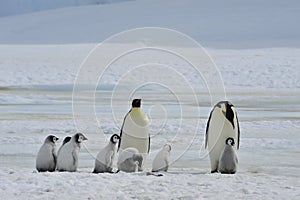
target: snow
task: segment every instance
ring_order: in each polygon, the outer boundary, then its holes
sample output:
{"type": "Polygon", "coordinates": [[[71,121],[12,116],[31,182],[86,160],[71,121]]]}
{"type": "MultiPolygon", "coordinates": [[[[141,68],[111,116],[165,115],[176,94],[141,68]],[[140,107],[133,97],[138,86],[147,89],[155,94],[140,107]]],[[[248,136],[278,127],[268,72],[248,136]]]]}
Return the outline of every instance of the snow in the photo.
{"type": "MultiPolygon", "coordinates": [[[[298,1],[252,1],[242,2],[231,0],[224,3],[213,1],[180,0],[152,1],[144,0],[102,5],[72,7],[0,18],[0,130],[1,134],[0,147],[0,196],[4,199],[156,199],[300,199],[300,170],[299,151],[300,109],[299,105],[300,93],[300,70],[299,27],[295,21],[299,18],[298,1]],[[95,105],[92,116],[80,116],[73,115],[72,94],[73,86],[83,61],[96,44],[112,34],[134,27],[141,26],[161,26],[175,29],[188,34],[205,46],[208,53],[220,72],[226,92],[226,97],[236,106],[241,130],[241,144],[238,152],[239,166],[237,174],[233,175],[210,174],[208,152],[203,148],[205,127],[210,110],[213,96],[205,88],[205,81],[184,62],[177,58],[155,51],[139,51],[116,61],[107,68],[95,91],[95,105]],[[150,116],[151,150],[143,173],[92,174],[96,155],[107,143],[111,135],[119,132],[124,116],[130,107],[130,94],[142,97],[142,109],[150,116]],[[78,173],[38,173],[35,168],[36,155],[46,136],[52,133],[61,139],[78,131],[78,122],[85,123],[85,117],[92,119],[82,131],[88,138],[80,151],[78,173]],[[163,173],[162,177],[147,176],[146,172],[151,170],[151,163],[157,152],[166,143],[170,143],[172,147],[169,172],[163,173]],[[134,67],[154,58],[159,65],[144,65],[139,68],[134,67]],[[146,80],[155,80],[156,84],[141,85],[146,80]],[[187,86],[195,88],[194,93],[186,90],[187,86]]],[[[78,100],[83,109],[83,114],[87,113],[89,93],[84,91],[78,100]]],[[[191,49],[184,47],[191,57],[195,52],[191,49]]],[[[131,44],[111,44],[113,48],[131,44]]],[[[150,42],[146,37],[142,44],[150,42]]],[[[210,70],[201,72],[210,75],[210,70]]],[[[118,158],[116,154],[114,169],[118,158]]]]}
{"type": "Polygon", "coordinates": [[[232,176],[228,175],[212,174],[204,173],[195,168],[192,173],[184,170],[177,172],[170,172],[161,177],[148,176],[144,173],[125,173],[121,172],[118,174],[94,174],[83,171],[75,173],[38,173],[21,170],[7,169],[2,169],[0,176],[7,176],[7,181],[0,186],[1,193],[15,187],[23,186],[19,190],[11,191],[11,193],[6,193],[6,197],[10,199],[33,199],[37,198],[58,199],[124,199],[186,199],[227,199],[232,198],[241,199],[253,199],[259,196],[265,199],[295,199],[299,198],[299,190],[296,186],[299,182],[296,177],[273,176],[257,173],[239,174],[232,176]]]}
{"type": "MultiPolygon", "coordinates": [[[[200,121],[194,107],[198,105],[191,100],[191,95],[185,93],[181,103],[181,112],[177,107],[177,101],[170,91],[157,87],[149,87],[135,94],[144,96],[143,108],[150,118],[151,152],[147,160],[144,173],[130,174],[125,173],[96,175],[91,173],[97,152],[106,145],[109,138],[114,132],[118,134],[124,116],[130,106],[125,93],[127,86],[118,89],[112,105],[110,101],[111,93],[119,82],[119,78],[124,72],[124,66],[130,66],[132,59],[127,59],[110,67],[103,76],[103,87],[97,93],[97,117],[100,127],[83,131],[89,139],[81,150],[79,157],[79,171],[75,173],[37,173],[35,169],[35,157],[40,146],[47,135],[53,134],[61,138],[76,133],[76,128],[72,113],[72,86],[82,60],[94,45],[88,44],[68,45],[1,45],[1,89],[0,100],[1,104],[0,127],[2,139],[0,143],[1,160],[0,173],[1,179],[0,194],[3,198],[16,199],[62,198],[67,199],[100,199],[104,198],[119,199],[154,199],[158,198],[167,199],[174,198],[197,199],[234,198],[295,199],[300,197],[299,166],[299,153],[298,148],[300,144],[298,133],[300,127],[299,112],[300,83],[299,78],[299,49],[285,48],[247,49],[243,50],[207,49],[220,70],[227,92],[227,96],[237,107],[241,130],[241,143],[239,153],[239,168],[237,174],[231,176],[209,173],[209,162],[206,151],[203,147],[204,132],[210,108],[210,99],[205,92],[199,91],[200,121]],[[147,176],[146,172],[151,170],[151,163],[157,152],[166,143],[172,143],[170,171],[161,177],[147,176]],[[180,122],[179,116],[188,116],[180,122]],[[199,129],[194,128],[199,121],[199,129]]],[[[194,87],[200,81],[183,66],[180,71],[194,87]]],[[[143,77],[138,74],[130,74],[141,79],[151,79],[150,69],[143,77]]],[[[170,78],[168,84],[176,84],[176,80],[170,78]]],[[[181,95],[182,91],[173,90],[177,95],[181,95]]],[[[113,164],[116,169],[117,156],[113,164]]],[[[80,101],[85,102],[84,98],[80,101]]]]}

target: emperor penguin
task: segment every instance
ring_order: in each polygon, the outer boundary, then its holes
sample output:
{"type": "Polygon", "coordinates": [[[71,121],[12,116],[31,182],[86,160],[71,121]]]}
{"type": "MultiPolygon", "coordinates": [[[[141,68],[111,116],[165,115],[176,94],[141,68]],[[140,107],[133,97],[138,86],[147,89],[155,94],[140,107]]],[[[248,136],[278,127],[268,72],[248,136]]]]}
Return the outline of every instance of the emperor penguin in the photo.
{"type": "Polygon", "coordinates": [[[120,137],[116,134],[115,134],[111,136],[111,137],[108,145],[103,148],[97,155],[95,162],[95,167],[93,173],[103,173],[107,172],[112,173],[112,166],[115,155],[115,151],[116,143],[119,141],[120,137]]]}
{"type": "Polygon", "coordinates": [[[120,139],[118,147],[118,151],[122,151],[127,148],[132,147],[132,148],[136,148],[143,157],[143,161],[144,161],[141,166],[143,168],[145,162],[150,149],[150,144],[149,125],[149,121],[147,116],[143,111],[141,108],[141,99],[134,99],[132,102],[132,106],[131,110],[127,113],[124,119],[123,124],[121,128],[120,135],[120,139]]]}
{"type": "Polygon", "coordinates": [[[58,139],[60,139],[53,135],[49,135],[44,141],[43,145],[40,147],[36,160],[36,168],[39,172],[43,172],[47,171],[51,172],[55,171],[57,155],[56,154],[56,142],[58,139]]]}
{"type": "Polygon", "coordinates": [[[61,149],[65,144],[71,140],[71,138],[72,137],[69,136],[65,137],[62,143],[62,144],[58,150],[57,155],[59,155],[61,149]]]}
{"type": "Polygon", "coordinates": [[[78,154],[81,147],[81,143],[88,139],[81,133],[77,133],[71,137],[71,140],[64,145],[62,147],[58,155],[57,162],[57,170],[60,171],[65,171],[74,172],[77,170],[78,164],[78,154]]]}
{"type": "Polygon", "coordinates": [[[118,171],[129,172],[135,172],[142,171],[142,167],[143,157],[136,148],[125,148],[119,155],[117,164],[118,168],[118,171]]]}
{"type": "Polygon", "coordinates": [[[170,155],[171,147],[169,144],[165,144],[163,148],[158,152],[154,159],[152,163],[152,172],[167,171],[169,167],[169,159],[170,155]]]}
{"type": "Polygon", "coordinates": [[[234,141],[237,141],[237,145],[233,147],[235,150],[239,149],[240,132],[238,120],[236,111],[234,107],[230,102],[226,101],[221,101],[215,105],[211,112],[207,123],[206,130],[206,138],[205,147],[208,147],[211,166],[211,173],[219,172],[218,171],[219,159],[225,147],[227,137],[228,138],[233,138],[234,141]]]}
{"type": "Polygon", "coordinates": [[[237,156],[236,151],[233,147],[234,147],[235,143],[233,138],[230,137],[226,139],[226,145],[223,152],[220,157],[218,169],[220,173],[229,174],[235,174],[237,169],[238,160],[237,156]]]}

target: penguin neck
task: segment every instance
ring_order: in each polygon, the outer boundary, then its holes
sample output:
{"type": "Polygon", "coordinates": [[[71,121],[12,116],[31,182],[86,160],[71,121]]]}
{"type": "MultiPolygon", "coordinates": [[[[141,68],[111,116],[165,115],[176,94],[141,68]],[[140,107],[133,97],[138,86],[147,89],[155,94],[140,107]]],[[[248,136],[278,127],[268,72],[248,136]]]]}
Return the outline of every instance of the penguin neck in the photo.
{"type": "Polygon", "coordinates": [[[81,148],[81,143],[79,143],[77,142],[75,137],[72,137],[71,141],[70,141],[73,145],[73,146],[81,148]]]}
{"type": "Polygon", "coordinates": [[[132,107],[131,112],[137,112],[141,111],[141,108],[139,107],[132,107]]]}
{"type": "Polygon", "coordinates": [[[112,143],[111,140],[106,147],[106,148],[111,149],[115,149],[116,143],[112,143]]]}

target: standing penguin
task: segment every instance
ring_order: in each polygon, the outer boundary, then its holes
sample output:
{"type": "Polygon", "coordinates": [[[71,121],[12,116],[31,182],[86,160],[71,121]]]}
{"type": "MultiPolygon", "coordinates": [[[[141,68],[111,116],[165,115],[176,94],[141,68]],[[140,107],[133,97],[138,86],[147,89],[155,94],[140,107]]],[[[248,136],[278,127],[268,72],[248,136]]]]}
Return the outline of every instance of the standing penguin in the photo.
{"type": "Polygon", "coordinates": [[[118,171],[131,172],[135,172],[142,171],[142,167],[143,157],[136,148],[127,148],[121,152],[118,159],[117,165],[118,167],[118,171]]]}
{"type": "Polygon", "coordinates": [[[95,167],[93,173],[103,173],[107,172],[111,173],[112,171],[112,166],[115,154],[115,147],[120,138],[117,134],[115,134],[111,136],[109,144],[100,151],[97,155],[95,162],[95,167]]]}
{"type": "Polygon", "coordinates": [[[219,164],[218,168],[220,173],[228,174],[232,174],[236,173],[237,168],[238,160],[236,153],[236,151],[233,147],[235,144],[234,139],[230,137],[226,139],[226,145],[223,152],[220,157],[219,164]]]}
{"type": "Polygon", "coordinates": [[[65,144],[71,140],[71,138],[72,137],[69,136],[65,137],[62,144],[59,149],[57,153],[58,156],[59,154],[61,149],[65,144]]]}
{"type": "Polygon", "coordinates": [[[49,135],[45,140],[43,144],[39,150],[36,161],[36,168],[39,172],[43,172],[47,171],[51,172],[55,171],[56,163],[56,158],[57,160],[56,153],[56,142],[59,138],[55,137],[57,136],[49,135]]]}
{"type": "Polygon", "coordinates": [[[77,170],[78,164],[78,154],[81,147],[81,143],[85,140],[87,140],[87,138],[81,133],[76,133],[76,134],[72,136],[71,140],[64,145],[62,147],[58,156],[57,161],[57,170],[60,171],[66,171],[73,172],[77,170]]]}
{"type": "Polygon", "coordinates": [[[237,114],[234,107],[230,102],[226,101],[221,101],[215,105],[213,109],[210,114],[207,124],[206,131],[206,140],[205,147],[208,147],[210,159],[211,167],[211,173],[218,172],[218,167],[219,161],[221,154],[225,147],[226,139],[230,137],[237,141],[237,145],[234,146],[235,150],[239,149],[240,132],[237,114]]]}
{"type": "Polygon", "coordinates": [[[159,151],[153,161],[152,166],[152,172],[167,171],[169,166],[169,159],[170,155],[171,147],[169,144],[165,144],[163,148],[159,151]]]}
{"type": "Polygon", "coordinates": [[[124,119],[123,124],[121,128],[119,145],[118,147],[118,151],[131,147],[135,148],[142,154],[143,158],[142,169],[150,149],[149,121],[147,115],[145,114],[141,108],[141,99],[134,99],[132,102],[132,106],[131,110],[127,113],[124,119]]]}

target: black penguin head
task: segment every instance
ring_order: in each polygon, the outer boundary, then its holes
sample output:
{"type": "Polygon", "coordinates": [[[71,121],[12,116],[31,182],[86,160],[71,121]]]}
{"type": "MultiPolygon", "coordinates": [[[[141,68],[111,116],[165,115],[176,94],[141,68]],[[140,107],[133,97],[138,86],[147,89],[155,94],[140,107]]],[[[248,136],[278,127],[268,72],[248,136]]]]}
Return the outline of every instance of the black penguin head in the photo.
{"type": "Polygon", "coordinates": [[[72,139],[70,138],[72,137],[68,136],[64,138],[62,146],[63,145],[67,143],[72,139]]]}
{"type": "Polygon", "coordinates": [[[234,139],[230,137],[226,139],[226,144],[232,146],[236,145],[235,144],[234,139]]]}
{"type": "Polygon", "coordinates": [[[75,136],[75,141],[78,143],[80,143],[84,141],[84,140],[88,140],[87,139],[82,133],[76,133],[75,136]]]}
{"type": "Polygon", "coordinates": [[[235,116],[234,108],[233,104],[228,101],[222,101],[220,102],[216,105],[216,106],[222,109],[222,112],[225,116],[228,121],[232,124],[234,130],[235,127],[234,122],[234,114],[235,116]]]}
{"type": "Polygon", "coordinates": [[[137,108],[141,107],[141,99],[134,99],[132,102],[132,108],[137,107],[137,108]]]}
{"type": "Polygon", "coordinates": [[[111,136],[110,141],[112,144],[116,144],[120,139],[119,135],[115,134],[111,136]]]}
{"type": "Polygon", "coordinates": [[[49,135],[46,139],[45,142],[56,143],[56,141],[60,140],[59,139],[59,138],[53,135],[49,135]]]}

